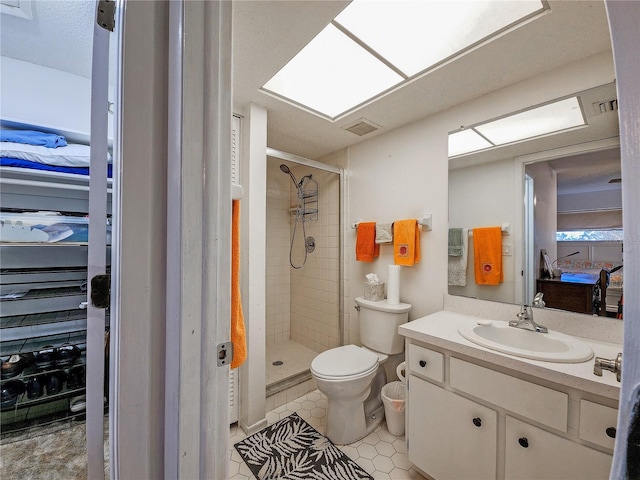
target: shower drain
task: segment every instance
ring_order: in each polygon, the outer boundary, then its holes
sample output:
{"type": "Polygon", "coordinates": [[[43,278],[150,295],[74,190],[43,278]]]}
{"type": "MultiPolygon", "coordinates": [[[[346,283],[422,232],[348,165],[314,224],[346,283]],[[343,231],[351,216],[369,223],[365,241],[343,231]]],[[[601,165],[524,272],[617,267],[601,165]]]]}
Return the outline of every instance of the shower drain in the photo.
{"type": "Polygon", "coordinates": [[[272,362],[272,365],[276,366],[280,366],[284,364],[284,362],[279,360],[272,362]]]}

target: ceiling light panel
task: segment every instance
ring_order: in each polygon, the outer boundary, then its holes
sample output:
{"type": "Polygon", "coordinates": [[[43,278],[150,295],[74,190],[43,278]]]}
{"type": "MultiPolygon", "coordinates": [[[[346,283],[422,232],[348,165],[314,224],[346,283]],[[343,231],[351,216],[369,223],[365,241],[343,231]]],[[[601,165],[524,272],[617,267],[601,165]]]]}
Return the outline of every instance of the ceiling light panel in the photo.
{"type": "Polygon", "coordinates": [[[319,112],[332,118],[383,92],[404,79],[341,32],[334,26],[330,24],[319,34],[270,80],[264,85],[263,89],[319,112]]]}
{"type": "Polygon", "coordinates": [[[481,136],[471,129],[467,129],[458,132],[450,133],[448,137],[448,142],[449,156],[451,157],[459,155],[492,147],[493,145],[481,136]]]}
{"type": "Polygon", "coordinates": [[[577,97],[574,97],[532,109],[474,127],[481,134],[496,145],[500,145],[538,136],[557,132],[586,124],[584,116],[577,97]]]}
{"type": "Polygon", "coordinates": [[[410,77],[431,67],[531,15],[544,9],[541,0],[499,1],[407,1],[403,0],[391,1],[377,1],[355,0],[334,19],[390,63],[410,77]]]}

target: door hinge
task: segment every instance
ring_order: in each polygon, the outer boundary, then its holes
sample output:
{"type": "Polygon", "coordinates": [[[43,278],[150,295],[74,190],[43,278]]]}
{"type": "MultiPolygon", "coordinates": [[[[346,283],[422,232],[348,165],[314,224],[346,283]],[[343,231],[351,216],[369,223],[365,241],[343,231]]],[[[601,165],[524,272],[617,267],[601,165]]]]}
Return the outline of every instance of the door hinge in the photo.
{"type": "Polygon", "coordinates": [[[115,0],[100,0],[98,3],[97,14],[97,18],[96,20],[99,26],[113,33],[115,26],[115,18],[116,4],[115,0]]]}
{"type": "Polygon", "coordinates": [[[222,343],[217,346],[217,367],[224,366],[230,364],[233,357],[233,346],[230,341],[222,343]]]}

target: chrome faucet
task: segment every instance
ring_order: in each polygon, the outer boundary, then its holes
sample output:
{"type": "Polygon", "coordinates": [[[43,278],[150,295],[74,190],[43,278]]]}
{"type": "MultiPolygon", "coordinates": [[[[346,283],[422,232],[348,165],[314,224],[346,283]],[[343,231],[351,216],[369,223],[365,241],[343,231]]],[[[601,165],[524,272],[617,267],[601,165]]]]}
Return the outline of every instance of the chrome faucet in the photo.
{"type": "Polygon", "coordinates": [[[598,376],[603,376],[603,370],[607,370],[612,372],[616,374],[616,378],[619,383],[621,381],[622,361],[622,353],[618,353],[616,359],[607,359],[600,357],[596,357],[594,363],[594,374],[598,376]]]}
{"type": "Polygon", "coordinates": [[[521,311],[516,315],[519,320],[513,320],[509,321],[509,326],[523,329],[535,332],[542,333],[548,333],[547,327],[538,324],[534,321],[532,308],[528,305],[521,305],[521,311]]]}
{"type": "Polygon", "coordinates": [[[544,294],[542,292],[538,292],[535,296],[532,303],[532,306],[538,308],[544,308],[546,305],[543,299],[544,294]]]}

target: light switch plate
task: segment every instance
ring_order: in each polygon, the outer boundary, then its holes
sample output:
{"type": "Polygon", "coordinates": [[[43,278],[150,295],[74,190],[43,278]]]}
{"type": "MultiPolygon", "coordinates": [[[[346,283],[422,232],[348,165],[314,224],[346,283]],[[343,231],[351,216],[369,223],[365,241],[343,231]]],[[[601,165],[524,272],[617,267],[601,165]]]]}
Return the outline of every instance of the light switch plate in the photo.
{"type": "Polygon", "coordinates": [[[511,256],[512,254],[512,244],[508,243],[507,244],[503,244],[502,248],[502,252],[503,256],[511,256]]]}

